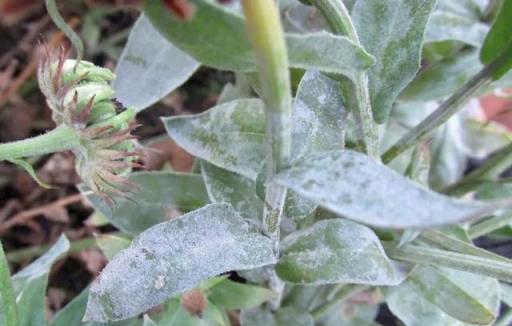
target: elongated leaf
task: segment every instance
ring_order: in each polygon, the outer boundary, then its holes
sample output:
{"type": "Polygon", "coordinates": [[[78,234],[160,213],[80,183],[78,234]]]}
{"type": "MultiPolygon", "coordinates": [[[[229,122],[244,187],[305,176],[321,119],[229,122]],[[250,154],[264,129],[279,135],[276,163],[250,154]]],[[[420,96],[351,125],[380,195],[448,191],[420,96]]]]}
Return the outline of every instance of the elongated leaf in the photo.
{"type": "Polygon", "coordinates": [[[408,280],[396,288],[391,288],[388,293],[388,303],[393,312],[398,311],[397,315],[407,323],[407,318],[412,318],[402,310],[412,309],[411,313],[417,313],[418,322],[428,322],[429,318],[421,314],[422,309],[429,311],[432,316],[447,321],[451,319],[457,320],[461,323],[476,324],[482,325],[489,324],[497,317],[500,299],[498,282],[494,279],[470,273],[445,268],[422,266],[415,270],[408,280]],[[404,288],[413,293],[406,296],[413,298],[410,303],[407,298],[402,298],[401,303],[395,301],[397,293],[404,295],[404,288]],[[424,308],[413,308],[417,305],[424,308]]]}
{"type": "Polygon", "coordinates": [[[512,1],[503,1],[502,6],[485,40],[481,50],[480,57],[483,64],[488,64],[502,55],[507,54],[499,69],[494,74],[493,79],[496,80],[500,78],[512,68],[512,24],[509,23],[512,16],[512,1]]]}
{"type": "Polygon", "coordinates": [[[247,309],[255,307],[267,301],[269,301],[277,297],[277,293],[265,288],[234,282],[226,279],[212,288],[208,296],[209,300],[210,300],[219,306],[229,309],[247,309]]]}
{"type": "Polygon", "coordinates": [[[487,34],[489,28],[486,24],[478,22],[478,19],[473,19],[448,12],[436,11],[430,17],[427,28],[425,38],[426,43],[432,42],[449,41],[455,40],[479,48],[482,44],[487,34]]]}
{"type": "Polygon", "coordinates": [[[274,314],[268,310],[265,310],[261,308],[257,308],[243,311],[241,317],[241,322],[242,326],[288,326],[292,325],[297,326],[313,326],[314,322],[313,317],[306,312],[297,310],[292,307],[285,307],[276,311],[274,314]]]}
{"type": "Polygon", "coordinates": [[[164,97],[185,82],[199,67],[199,62],[177,48],[160,35],[143,14],[135,24],[131,32],[116,69],[116,78],[113,83],[117,98],[125,106],[132,106],[138,111],[142,110],[164,97]]]}
{"type": "Polygon", "coordinates": [[[352,283],[378,285],[396,285],[403,281],[405,274],[392,262],[387,257],[378,238],[373,231],[365,226],[344,219],[333,219],[316,222],[312,227],[294,233],[284,239],[281,246],[282,256],[275,268],[280,278],[288,282],[306,284],[352,283]]]}
{"type": "Polygon", "coordinates": [[[204,205],[209,202],[205,187],[200,175],[165,172],[141,172],[132,174],[129,179],[139,188],[130,199],[120,198],[115,198],[116,204],[111,207],[106,202],[83,187],[79,190],[86,196],[93,206],[101,212],[111,223],[124,232],[135,235],[151,226],[176,216],[183,212],[191,211],[204,205]]]}
{"type": "Polygon", "coordinates": [[[100,276],[92,285],[85,320],[104,321],[125,319],[145,311],[171,297],[191,289],[207,278],[229,271],[239,269],[250,269],[274,263],[275,257],[272,251],[272,243],[270,239],[261,235],[247,223],[228,204],[211,204],[181,217],[156,225],[140,234],[128,249],[122,251],[109,263],[100,276]]]}
{"type": "Polygon", "coordinates": [[[431,192],[415,184],[396,172],[375,162],[363,154],[348,150],[327,152],[310,155],[294,166],[277,175],[276,182],[288,187],[328,209],[343,216],[363,223],[381,227],[395,228],[424,227],[458,222],[480,216],[483,212],[484,205],[480,203],[472,203],[454,199],[431,192]]]}
{"type": "Polygon", "coordinates": [[[101,234],[96,237],[96,241],[99,247],[105,256],[109,261],[113,259],[114,256],[122,250],[127,248],[130,245],[131,241],[130,239],[124,237],[108,234],[101,234]]]}
{"type": "MultiPolygon", "coordinates": [[[[170,13],[162,2],[149,0],[145,2],[144,12],[153,25],[172,43],[204,64],[219,69],[239,71],[256,71],[256,66],[253,53],[247,35],[244,18],[210,1],[204,0],[191,0],[196,9],[192,19],[185,21],[170,13]]],[[[373,58],[360,47],[345,37],[324,33],[314,33],[305,35],[287,35],[286,40],[288,47],[289,62],[292,67],[306,69],[318,69],[325,72],[341,74],[350,77],[369,68],[374,62],[373,58]]]]}
{"type": "Polygon", "coordinates": [[[13,287],[11,280],[9,268],[1,242],[0,245],[0,325],[13,326],[18,326],[17,319],[16,299],[15,298],[13,287]]]}
{"type": "Polygon", "coordinates": [[[422,70],[400,95],[400,100],[417,101],[427,101],[443,99],[453,93],[479,71],[483,67],[479,62],[477,50],[464,54],[458,54],[457,56],[434,63],[422,70]]]}
{"type": "Polygon", "coordinates": [[[182,307],[179,299],[170,299],[166,305],[166,310],[157,324],[161,326],[230,326],[225,319],[222,310],[210,301],[207,302],[205,310],[202,312],[201,317],[196,316],[191,314],[182,307]]]}
{"type": "Polygon", "coordinates": [[[386,1],[360,0],[355,3],[352,15],[361,43],[368,52],[375,56],[377,62],[369,71],[369,88],[372,107],[376,121],[382,123],[387,119],[393,103],[399,94],[413,78],[419,68],[423,37],[428,19],[436,0],[390,0],[386,1]]]}
{"type": "Polygon", "coordinates": [[[45,316],[45,297],[48,278],[52,264],[64,255],[69,249],[69,242],[63,234],[56,243],[51,247],[49,251],[16,274],[12,278],[12,283],[16,297],[18,321],[18,326],[46,325],[45,316]]]}

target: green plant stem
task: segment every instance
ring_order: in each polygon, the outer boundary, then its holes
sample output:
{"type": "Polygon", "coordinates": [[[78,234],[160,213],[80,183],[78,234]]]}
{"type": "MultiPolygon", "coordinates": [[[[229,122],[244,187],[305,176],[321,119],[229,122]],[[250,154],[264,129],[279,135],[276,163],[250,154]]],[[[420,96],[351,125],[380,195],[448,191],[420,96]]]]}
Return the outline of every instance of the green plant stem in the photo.
{"type": "Polygon", "coordinates": [[[0,144],[0,161],[5,160],[11,160],[20,159],[25,157],[41,155],[61,151],[69,150],[77,147],[80,143],[80,138],[77,132],[73,129],[64,125],[62,125],[44,134],[32,138],[6,143],[0,144]]]}
{"type": "Polygon", "coordinates": [[[288,166],[290,160],[291,146],[291,124],[292,102],[290,79],[287,57],[287,52],[277,4],[274,0],[243,0],[242,3],[250,39],[255,52],[260,82],[262,89],[262,98],[265,104],[267,151],[267,187],[265,197],[265,206],[263,215],[263,226],[265,233],[275,240],[275,248],[277,251],[279,243],[280,222],[286,195],[286,188],[271,182],[275,174],[288,166]]]}
{"type": "Polygon", "coordinates": [[[496,153],[482,165],[467,175],[457,182],[442,189],[442,192],[451,195],[462,195],[472,190],[482,181],[494,179],[496,178],[509,168],[512,164],[512,143],[496,153]]]}
{"type": "Polygon", "coordinates": [[[488,234],[501,228],[511,223],[512,223],[512,213],[508,213],[503,215],[492,217],[488,219],[478,223],[472,226],[468,231],[469,236],[471,239],[475,239],[484,235],[488,234]]]}
{"type": "Polygon", "coordinates": [[[350,285],[345,285],[341,287],[341,288],[337,293],[333,295],[331,299],[323,305],[312,310],[311,314],[315,320],[316,320],[322,317],[332,309],[348,299],[352,296],[369,288],[370,286],[366,285],[348,284],[350,285]]]}
{"type": "Polygon", "coordinates": [[[512,264],[499,260],[452,252],[443,250],[419,246],[407,245],[400,247],[396,247],[392,244],[384,244],[386,251],[390,258],[397,260],[419,264],[429,264],[442,266],[473,273],[485,275],[509,282],[512,282],[512,264]]]}
{"type": "Polygon", "coordinates": [[[414,128],[407,133],[383,154],[382,159],[383,163],[387,164],[399,155],[411,147],[428,138],[433,131],[444,123],[462,108],[465,103],[474,96],[477,91],[494,81],[495,73],[499,72],[502,67],[507,64],[512,48],[511,46],[507,51],[505,51],[497,58],[482,68],[483,69],[445,101],[431,114],[427,117],[414,128]]]}
{"type": "Polygon", "coordinates": [[[0,242],[0,301],[3,307],[0,308],[1,311],[7,326],[18,326],[17,318],[18,320],[16,305],[16,300],[12,284],[11,279],[10,273],[5,255],[2,244],[0,242]]]}
{"type": "MultiPolygon", "coordinates": [[[[379,159],[379,142],[378,138],[377,127],[374,121],[372,111],[368,85],[368,78],[366,73],[362,73],[352,79],[344,78],[340,78],[342,94],[347,101],[347,105],[354,116],[356,120],[358,128],[358,134],[361,140],[361,146],[367,155],[375,159],[379,159]]],[[[312,0],[311,2],[318,8],[327,21],[330,27],[335,34],[344,35],[360,46],[360,41],[353,25],[349,14],[342,0],[312,0]]]]}
{"type": "MultiPolygon", "coordinates": [[[[36,246],[9,252],[6,255],[7,260],[11,263],[18,263],[29,260],[33,259],[43,254],[51,248],[51,245],[43,245],[39,246],[36,246]]],[[[69,251],[67,255],[79,252],[84,250],[98,248],[96,238],[92,237],[90,238],[86,238],[71,242],[69,251]]],[[[114,236],[121,236],[123,235],[120,231],[107,234],[114,236]]]]}

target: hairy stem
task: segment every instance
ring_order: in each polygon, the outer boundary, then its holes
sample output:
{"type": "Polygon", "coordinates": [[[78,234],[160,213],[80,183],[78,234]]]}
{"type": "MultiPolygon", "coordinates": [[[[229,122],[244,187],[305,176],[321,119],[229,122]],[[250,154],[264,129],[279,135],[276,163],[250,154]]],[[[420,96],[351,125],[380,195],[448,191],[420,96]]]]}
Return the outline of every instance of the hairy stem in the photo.
{"type": "Polygon", "coordinates": [[[20,159],[25,157],[34,156],[73,149],[80,144],[80,140],[79,136],[75,130],[64,125],[62,125],[44,134],[32,138],[6,143],[0,144],[0,161],[5,160],[11,160],[20,159]]]}
{"type": "MultiPolygon", "coordinates": [[[[377,128],[373,118],[368,85],[368,78],[366,73],[362,73],[352,79],[341,78],[341,91],[347,101],[346,104],[356,119],[358,136],[360,138],[361,146],[366,154],[375,159],[379,159],[379,144],[377,128]]],[[[342,0],[312,0],[312,2],[320,11],[327,21],[330,27],[334,33],[346,36],[360,46],[360,42],[348,12],[342,0]]]]}
{"type": "Polygon", "coordinates": [[[264,231],[275,241],[276,250],[278,248],[280,228],[280,221],[286,195],[286,188],[271,182],[275,174],[289,165],[291,146],[291,124],[292,102],[290,79],[287,57],[287,51],[277,6],[275,0],[243,0],[242,3],[250,39],[256,55],[259,77],[262,88],[262,98],[265,103],[267,151],[267,184],[263,222],[264,231]]]}
{"type": "Polygon", "coordinates": [[[390,162],[399,155],[413,146],[429,138],[433,131],[443,124],[461,109],[466,102],[474,96],[476,92],[493,81],[495,72],[499,70],[507,60],[510,51],[505,51],[502,55],[487,65],[470,80],[444,102],[431,114],[427,117],[414,128],[407,133],[382,155],[382,160],[385,164],[390,162]]]}

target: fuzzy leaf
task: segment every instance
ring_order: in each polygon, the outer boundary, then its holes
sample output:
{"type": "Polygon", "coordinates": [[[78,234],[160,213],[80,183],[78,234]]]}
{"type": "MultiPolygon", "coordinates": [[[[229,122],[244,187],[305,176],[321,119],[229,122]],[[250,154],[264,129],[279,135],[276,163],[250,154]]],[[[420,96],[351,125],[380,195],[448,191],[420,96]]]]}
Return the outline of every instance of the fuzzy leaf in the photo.
{"type": "Polygon", "coordinates": [[[378,164],[368,157],[360,153],[348,150],[313,154],[298,162],[292,167],[279,173],[276,177],[275,181],[312,200],[335,213],[362,223],[380,227],[393,228],[424,227],[458,222],[478,217],[483,213],[484,204],[473,202],[466,202],[441,195],[425,189],[385,166],[378,164]]]}
{"type": "Polygon", "coordinates": [[[17,273],[12,278],[12,283],[16,297],[18,320],[18,326],[46,325],[45,313],[46,309],[45,302],[46,289],[51,266],[69,250],[69,241],[63,234],[56,243],[45,254],[17,273]]]}
{"type": "Polygon", "coordinates": [[[397,285],[405,278],[405,274],[392,262],[387,257],[378,238],[373,231],[365,226],[343,219],[333,219],[316,222],[312,227],[294,233],[284,239],[281,245],[282,255],[275,269],[280,278],[288,282],[304,284],[314,284],[349,283],[379,285],[397,285]]]}
{"type": "Polygon", "coordinates": [[[501,63],[501,67],[494,73],[493,78],[495,80],[499,79],[512,68],[512,24],[509,23],[512,16],[512,1],[503,1],[501,8],[485,40],[480,53],[480,58],[483,64],[488,64],[495,60],[501,56],[507,54],[506,59],[501,63]]]}
{"type": "Polygon", "coordinates": [[[175,219],[153,226],[136,237],[129,248],[120,252],[106,267],[99,278],[92,284],[85,320],[104,321],[125,319],[143,312],[173,296],[194,288],[202,281],[224,272],[240,269],[250,269],[274,263],[276,259],[273,253],[271,240],[258,232],[248,224],[228,204],[211,204],[175,219]]]}
{"type": "Polygon", "coordinates": [[[16,301],[10,275],[9,266],[7,261],[5,255],[2,244],[0,242],[0,325],[13,326],[18,326],[17,320],[17,316],[16,301]]]}
{"type": "Polygon", "coordinates": [[[423,38],[427,22],[431,11],[436,1],[432,0],[390,0],[386,1],[360,0],[356,2],[352,12],[353,20],[361,42],[364,48],[376,58],[376,63],[369,71],[369,88],[372,107],[376,121],[382,123],[386,121],[393,103],[404,88],[414,77],[419,68],[423,38]]]}
{"type": "MultiPolygon", "coordinates": [[[[195,58],[203,64],[219,69],[250,72],[256,70],[256,65],[252,48],[248,40],[244,18],[225,8],[210,1],[204,0],[193,0],[189,2],[195,6],[195,12],[193,18],[185,21],[169,12],[161,1],[147,0],[145,4],[144,11],[148,18],[160,33],[176,46],[195,58]]],[[[316,69],[326,72],[345,75],[350,78],[367,69],[374,63],[374,59],[360,47],[345,37],[321,32],[303,35],[286,35],[290,67],[305,69],[316,69]]]]}
{"type": "Polygon", "coordinates": [[[435,267],[422,266],[415,270],[407,281],[396,287],[389,288],[386,295],[389,308],[397,316],[408,326],[421,325],[449,325],[460,326],[470,324],[488,324],[492,322],[498,313],[499,305],[499,299],[498,284],[495,279],[485,277],[470,273],[435,267]]]}
{"type": "Polygon", "coordinates": [[[456,40],[478,48],[482,45],[489,28],[486,24],[482,23],[475,19],[458,15],[453,13],[440,11],[435,11],[431,16],[429,20],[425,36],[425,43],[456,40]]]}
{"type": "Polygon", "coordinates": [[[152,226],[180,214],[201,207],[209,202],[201,175],[165,172],[139,172],[131,175],[129,180],[135,184],[138,188],[130,199],[116,197],[114,207],[109,206],[104,200],[90,192],[84,187],[80,187],[81,192],[86,196],[93,206],[103,214],[111,223],[124,232],[135,235],[152,226]]]}
{"type": "Polygon", "coordinates": [[[122,250],[127,248],[131,244],[131,240],[127,238],[110,234],[101,234],[96,237],[96,241],[99,247],[105,256],[109,261],[113,259],[114,256],[122,250]]]}
{"type": "Polygon", "coordinates": [[[141,111],[162,98],[181,85],[200,67],[197,61],[168,42],[151,24],[143,14],[137,21],[133,27],[116,69],[116,78],[112,84],[116,92],[117,99],[126,107],[131,106],[141,111]]]}
{"type": "Polygon", "coordinates": [[[277,293],[265,288],[234,282],[226,279],[212,288],[209,292],[208,298],[217,305],[229,309],[247,309],[256,307],[263,303],[271,300],[277,297],[277,293]]]}

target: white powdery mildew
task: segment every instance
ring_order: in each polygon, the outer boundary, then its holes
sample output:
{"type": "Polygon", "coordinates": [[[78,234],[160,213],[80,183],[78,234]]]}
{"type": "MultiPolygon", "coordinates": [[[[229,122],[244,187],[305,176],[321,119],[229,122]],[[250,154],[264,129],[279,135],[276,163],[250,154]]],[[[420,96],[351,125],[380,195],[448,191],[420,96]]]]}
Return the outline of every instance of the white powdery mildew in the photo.
{"type": "Polygon", "coordinates": [[[277,182],[316,202],[326,208],[345,217],[370,225],[389,228],[427,227],[453,223],[475,218],[489,208],[483,204],[476,202],[467,202],[447,197],[425,189],[390,169],[375,162],[363,154],[348,150],[342,150],[313,154],[298,162],[293,167],[278,174],[276,178],[277,182]]]}
{"type": "Polygon", "coordinates": [[[400,270],[395,268],[394,264],[388,259],[377,237],[372,230],[364,226],[347,220],[337,219],[319,221],[309,228],[295,233],[284,239],[281,247],[283,255],[277,266],[277,270],[280,277],[289,282],[307,284],[349,283],[377,285],[395,285],[403,281],[405,274],[400,270]]]}
{"type": "Polygon", "coordinates": [[[119,253],[107,266],[91,288],[85,320],[106,321],[126,319],[163,302],[168,298],[194,288],[203,280],[228,271],[240,269],[251,269],[275,263],[276,259],[273,253],[271,240],[258,232],[248,224],[227,204],[212,204],[176,219],[156,225],[142,233],[135,239],[129,248],[119,253]]]}

